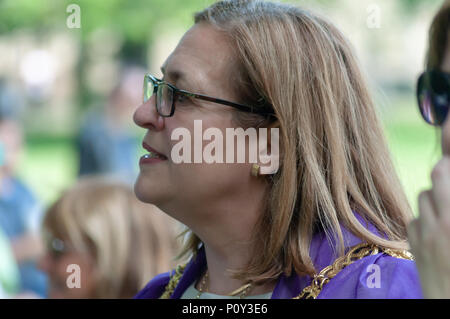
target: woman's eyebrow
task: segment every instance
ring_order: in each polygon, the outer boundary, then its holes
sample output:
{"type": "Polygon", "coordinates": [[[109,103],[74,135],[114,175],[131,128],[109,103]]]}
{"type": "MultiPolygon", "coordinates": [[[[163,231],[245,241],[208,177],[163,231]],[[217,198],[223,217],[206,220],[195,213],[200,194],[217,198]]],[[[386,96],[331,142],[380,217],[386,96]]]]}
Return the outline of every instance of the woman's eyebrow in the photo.
{"type": "Polygon", "coordinates": [[[160,67],[162,74],[174,80],[174,81],[185,78],[185,73],[181,71],[177,70],[169,70],[168,74],[166,74],[166,70],[165,66],[160,67]]]}
{"type": "Polygon", "coordinates": [[[178,80],[182,80],[185,78],[185,74],[181,71],[175,70],[168,70],[170,71],[166,74],[167,71],[165,67],[163,66],[160,68],[163,75],[167,80],[167,78],[170,79],[174,83],[178,81],[178,80]]]}
{"type": "Polygon", "coordinates": [[[167,72],[167,70],[164,65],[160,68],[162,73],[166,80],[166,82],[168,78],[175,86],[180,85],[180,89],[182,89],[182,85],[185,84],[190,84],[185,89],[189,90],[193,90],[197,91],[194,93],[199,93],[201,94],[200,90],[200,86],[197,85],[197,82],[192,80],[188,81],[187,78],[186,73],[180,70],[172,70],[172,69],[167,72]]]}

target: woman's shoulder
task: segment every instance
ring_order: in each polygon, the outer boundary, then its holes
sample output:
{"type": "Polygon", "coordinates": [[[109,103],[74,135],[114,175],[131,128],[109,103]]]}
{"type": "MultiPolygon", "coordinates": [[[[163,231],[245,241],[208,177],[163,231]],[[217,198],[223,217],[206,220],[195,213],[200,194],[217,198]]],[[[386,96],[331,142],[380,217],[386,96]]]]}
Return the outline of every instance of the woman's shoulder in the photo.
{"type": "MultiPolygon", "coordinates": [[[[307,287],[319,298],[383,298],[422,298],[419,274],[412,256],[408,251],[390,249],[366,242],[342,226],[345,251],[345,255],[340,258],[336,250],[336,243],[322,233],[316,235],[312,241],[310,253],[316,268],[319,272],[319,278],[329,278],[326,284],[318,290],[314,286],[307,287]]],[[[376,228],[370,223],[366,221],[356,212],[355,215],[363,226],[376,235],[380,236],[376,228]]]]}
{"type": "Polygon", "coordinates": [[[340,271],[336,273],[335,277],[324,287],[318,298],[328,298],[373,299],[414,299],[423,298],[418,271],[411,255],[404,251],[398,251],[382,248],[377,248],[371,247],[372,252],[365,256],[350,263],[340,271]]]}

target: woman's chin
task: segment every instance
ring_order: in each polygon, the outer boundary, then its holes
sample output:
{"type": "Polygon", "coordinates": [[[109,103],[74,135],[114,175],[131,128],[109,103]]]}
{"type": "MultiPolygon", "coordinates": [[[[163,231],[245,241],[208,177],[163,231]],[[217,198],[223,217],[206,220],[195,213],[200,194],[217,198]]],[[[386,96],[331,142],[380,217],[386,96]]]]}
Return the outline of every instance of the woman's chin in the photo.
{"type": "Polygon", "coordinates": [[[134,191],[137,198],[144,203],[148,203],[156,205],[161,201],[161,189],[154,180],[148,181],[144,177],[139,176],[136,181],[134,185],[134,191]]]}
{"type": "Polygon", "coordinates": [[[138,177],[134,185],[134,191],[136,196],[140,201],[145,202],[147,203],[149,199],[149,189],[146,189],[142,180],[141,181],[141,177],[138,177]]]}

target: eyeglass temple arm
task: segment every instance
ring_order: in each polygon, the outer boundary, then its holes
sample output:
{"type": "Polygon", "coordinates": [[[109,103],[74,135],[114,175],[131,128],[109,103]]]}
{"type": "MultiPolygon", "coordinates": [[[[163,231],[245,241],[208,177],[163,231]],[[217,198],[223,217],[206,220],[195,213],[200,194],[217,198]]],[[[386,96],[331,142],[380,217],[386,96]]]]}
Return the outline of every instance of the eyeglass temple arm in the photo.
{"type": "Polygon", "coordinates": [[[228,105],[229,106],[234,107],[243,111],[261,114],[274,114],[273,110],[265,108],[261,109],[260,109],[253,107],[232,102],[199,94],[192,93],[182,90],[177,89],[177,91],[185,95],[196,98],[201,99],[220,104],[228,105]]]}

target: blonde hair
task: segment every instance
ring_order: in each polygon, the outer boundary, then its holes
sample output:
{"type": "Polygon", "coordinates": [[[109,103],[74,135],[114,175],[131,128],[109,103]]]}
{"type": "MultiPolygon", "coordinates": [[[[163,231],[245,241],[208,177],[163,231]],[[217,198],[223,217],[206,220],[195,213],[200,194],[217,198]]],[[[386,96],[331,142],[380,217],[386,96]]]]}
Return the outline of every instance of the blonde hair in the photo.
{"type": "Polygon", "coordinates": [[[427,64],[427,69],[432,69],[439,68],[443,61],[447,46],[449,29],[450,25],[450,0],[446,0],[443,4],[438,12],[435,16],[431,25],[429,32],[429,48],[428,53],[426,58],[427,64]]]}
{"type": "MultiPolygon", "coordinates": [[[[364,241],[390,248],[407,248],[406,225],[413,214],[392,164],[386,142],[369,93],[350,45],[343,36],[332,24],[310,12],[291,5],[257,0],[218,1],[195,15],[195,23],[207,23],[229,36],[234,44],[235,64],[231,71],[239,76],[230,76],[243,102],[254,102],[262,98],[274,108],[277,120],[255,120],[253,125],[279,126],[280,132],[281,163],[278,172],[269,178],[270,190],[267,199],[267,208],[253,232],[256,247],[247,266],[234,273],[236,278],[261,283],[275,279],[282,273],[312,274],[316,272],[309,253],[312,236],[316,231],[323,230],[341,256],[344,252],[342,225],[364,241]],[[375,235],[363,226],[355,216],[354,210],[365,220],[372,223],[385,237],[375,235]]],[[[200,240],[193,232],[188,232],[188,237],[181,256],[198,250],[200,240]]],[[[238,120],[248,120],[248,115],[237,114],[238,120]]]]}
{"type": "Polygon", "coordinates": [[[62,195],[48,210],[44,219],[43,228],[53,236],[69,242],[77,252],[88,252],[95,261],[96,270],[99,275],[94,298],[131,298],[155,275],[166,270],[173,265],[172,261],[176,248],[173,226],[165,215],[154,206],[149,204],[145,204],[137,200],[131,187],[118,181],[109,178],[91,177],[83,177],[73,187],[66,191],[62,195]]]}

